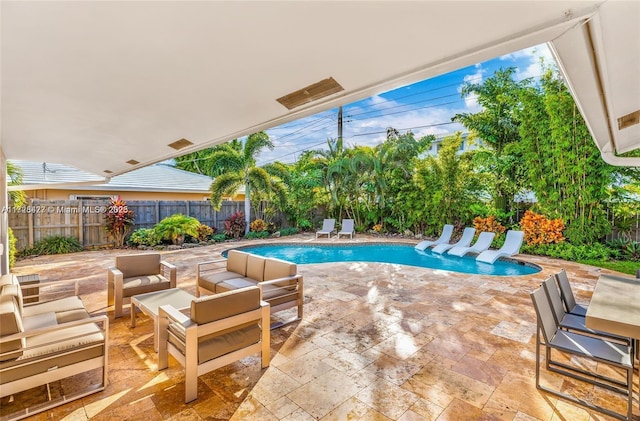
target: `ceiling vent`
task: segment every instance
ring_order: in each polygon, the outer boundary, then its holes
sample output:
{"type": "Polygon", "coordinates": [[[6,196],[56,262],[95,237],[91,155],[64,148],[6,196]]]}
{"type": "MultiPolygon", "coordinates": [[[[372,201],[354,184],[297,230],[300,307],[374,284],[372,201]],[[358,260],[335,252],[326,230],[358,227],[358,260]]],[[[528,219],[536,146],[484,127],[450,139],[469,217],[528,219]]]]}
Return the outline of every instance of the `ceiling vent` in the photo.
{"type": "Polygon", "coordinates": [[[125,162],[131,165],[136,165],[140,163],[140,162],[134,159],[131,159],[125,162]]]}
{"type": "Polygon", "coordinates": [[[193,142],[190,141],[186,139],[183,138],[181,139],[169,144],[168,146],[176,150],[179,150],[185,148],[185,147],[193,145],[193,142]]]}
{"type": "Polygon", "coordinates": [[[110,174],[114,172],[111,170],[104,170],[104,173],[110,174]]]}
{"type": "Polygon", "coordinates": [[[621,117],[617,119],[618,125],[618,130],[621,130],[640,123],[640,110],[636,111],[621,117]]]}
{"type": "Polygon", "coordinates": [[[336,80],[330,77],[319,82],[315,83],[284,96],[277,99],[278,102],[290,110],[297,107],[310,102],[326,97],[330,95],[345,90],[336,80]]]}

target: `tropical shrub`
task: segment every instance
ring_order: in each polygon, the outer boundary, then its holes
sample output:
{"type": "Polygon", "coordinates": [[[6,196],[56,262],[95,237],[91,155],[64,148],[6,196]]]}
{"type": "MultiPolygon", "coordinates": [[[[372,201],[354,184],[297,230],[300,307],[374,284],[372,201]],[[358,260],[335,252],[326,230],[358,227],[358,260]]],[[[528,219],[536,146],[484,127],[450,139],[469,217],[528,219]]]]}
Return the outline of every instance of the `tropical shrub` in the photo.
{"type": "Polygon", "coordinates": [[[128,239],[128,243],[133,246],[148,246],[152,247],[161,243],[161,239],[157,233],[153,228],[141,228],[136,230],[130,235],[128,239]]]}
{"type": "Polygon", "coordinates": [[[270,235],[268,231],[249,231],[245,236],[246,239],[261,239],[266,238],[270,235]]]}
{"type": "Polygon", "coordinates": [[[477,217],[473,219],[474,226],[477,232],[494,232],[497,238],[504,233],[506,229],[500,222],[496,220],[494,216],[491,215],[485,218],[481,217],[477,217]]]}
{"type": "Polygon", "coordinates": [[[298,228],[294,227],[290,227],[288,228],[282,228],[280,231],[280,236],[284,236],[293,235],[299,233],[298,228]]]}
{"type": "Polygon", "coordinates": [[[563,232],[565,227],[562,219],[549,219],[545,216],[534,212],[528,209],[519,223],[524,234],[524,239],[527,244],[531,245],[557,243],[564,241],[563,232]]]}
{"type": "Polygon", "coordinates": [[[212,236],[216,231],[216,229],[205,224],[202,224],[198,226],[197,230],[197,234],[196,238],[201,242],[205,242],[210,240],[212,236]]]}
{"type": "Polygon", "coordinates": [[[225,235],[237,239],[245,232],[246,224],[243,212],[237,211],[230,216],[225,222],[225,235]]]}
{"type": "Polygon", "coordinates": [[[178,245],[182,244],[184,242],[185,236],[198,237],[198,227],[202,224],[195,218],[180,214],[175,214],[162,220],[153,228],[162,240],[170,240],[173,244],[178,245]]]}
{"type": "Polygon", "coordinates": [[[11,269],[15,265],[17,253],[16,246],[17,240],[11,228],[8,228],[8,232],[9,252],[9,268],[11,269]]]}
{"type": "Polygon", "coordinates": [[[211,240],[215,242],[223,242],[227,239],[226,238],[225,234],[220,233],[218,234],[214,234],[211,236],[211,240]]]}
{"type": "Polygon", "coordinates": [[[112,235],[116,247],[122,247],[126,237],[133,228],[135,220],[134,217],[134,210],[129,209],[125,201],[118,197],[110,200],[105,216],[105,228],[111,237],[112,235]]]}
{"type": "Polygon", "coordinates": [[[75,237],[53,236],[49,236],[37,241],[32,248],[23,251],[21,255],[44,255],[63,254],[83,251],[83,247],[75,237]]]}
{"type": "Polygon", "coordinates": [[[256,219],[250,223],[250,230],[253,232],[259,232],[266,231],[267,229],[267,224],[264,220],[260,219],[256,219]]]}
{"type": "Polygon", "coordinates": [[[565,241],[560,243],[541,244],[533,245],[523,245],[521,249],[522,253],[547,256],[572,261],[604,261],[612,257],[612,250],[600,243],[595,243],[587,245],[575,245],[565,241]]]}

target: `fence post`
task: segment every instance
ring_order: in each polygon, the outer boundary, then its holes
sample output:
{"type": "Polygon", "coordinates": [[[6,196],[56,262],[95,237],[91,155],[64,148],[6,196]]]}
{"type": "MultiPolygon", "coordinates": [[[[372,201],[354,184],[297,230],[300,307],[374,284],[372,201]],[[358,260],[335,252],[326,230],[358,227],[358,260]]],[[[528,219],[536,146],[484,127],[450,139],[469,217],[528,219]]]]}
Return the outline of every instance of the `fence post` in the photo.
{"type": "Polygon", "coordinates": [[[32,248],[34,244],[34,217],[33,213],[28,213],[28,248],[32,248]]]}
{"type": "Polygon", "coordinates": [[[160,222],[159,215],[160,217],[160,208],[159,201],[156,201],[155,206],[155,222],[156,224],[160,222]]]}
{"type": "Polygon", "coordinates": [[[83,201],[79,199],[78,206],[78,238],[79,242],[83,245],[83,248],[85,246],[84,239],[84,212],[83,201]]]}
{"type": "Polygon", "coordinates": [[[186,214],[187,216],[191,216],[190,209],[190,204],[188,200],[185,200],[186,208],[186,214]]]}

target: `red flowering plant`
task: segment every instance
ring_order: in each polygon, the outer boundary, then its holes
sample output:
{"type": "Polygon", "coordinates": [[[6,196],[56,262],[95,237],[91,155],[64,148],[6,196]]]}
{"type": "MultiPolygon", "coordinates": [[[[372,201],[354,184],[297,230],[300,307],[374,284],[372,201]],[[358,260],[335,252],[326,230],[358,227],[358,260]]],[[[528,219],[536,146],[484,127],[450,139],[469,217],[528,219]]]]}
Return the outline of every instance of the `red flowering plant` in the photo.
{"type": "Polygon", "coordinates": [[[132,231],[135,222],[133,209],[129,209],[125,201],[118,197],[111,199],[109,204],[106,209],[105,216],[105,229],[114,240],[115,246],[119,248],[123,246],[126,236],[132,231]]]}
{"type": "Polygon", "coordinates": [[[524,234],[524,239],[527,245],[534,245],[556,243],[564,241],[563,231],[566,227],[561,219],[550,219],[543,215],[527,210],[520,222],[520,225],[524,234]]]}

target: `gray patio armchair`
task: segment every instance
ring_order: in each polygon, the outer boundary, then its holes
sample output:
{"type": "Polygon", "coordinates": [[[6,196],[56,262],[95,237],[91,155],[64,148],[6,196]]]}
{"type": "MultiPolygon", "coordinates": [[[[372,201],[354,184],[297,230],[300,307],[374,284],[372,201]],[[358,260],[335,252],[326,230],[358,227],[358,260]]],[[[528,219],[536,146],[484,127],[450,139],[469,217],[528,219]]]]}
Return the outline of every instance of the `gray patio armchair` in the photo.
{"type": "Polygon", "coordinates": [[[159,253],[146,253],[121,256],[116,257],[114,267],[108,268],[108,306],[114,305],[114,317],[118,318],[122,316],[123,305],[130,301],[131,296],[176,287],[176,266],[162,261],[159,253]]]}
{"type": "Polygon", "coordinates": [[[562,329],[604,338],[608,340],[613,340],[628,345],[632,345],[632,338],[624,337],[618,335],[588,328],[586,325],[585,317],[565,312],[563,304],[553,276],[551,276],[541,283],[553,312],[556,322],[562,329]]]}
{"type": "Polygon", "coordinates": [[[561,294],[561,298],[565,306],[567,313],[575,314],[577,315],[584,316],[586,315],[588,306],[582,305],[577,303],[574,295],[565,269],[562,269],[559,273],[555,274],[555,278],[557,282],[560,289],[561,294]]]}
{"type": "Polygon", "coordinates": [[[536,343],[536,388],[581,406],[619,419],[632,420],[633,376],[633,355],[631,346],[613,342],[603,339],[562,330],[553,315],[553,311],[544,288],[540,287],[530,294],[537,316],[536,343]],[[570,378],[595,385],[610,390],[627,398],[627,411],[625,415],[561,391],[542,385],[540,381],[540,355],[542,345],[545,349],[545,366],[547,370],[570,378]],[[625,371],[625,379],[623,380],[604,375],[609,370],[587,370],[588,364],[581,364],[581,359],[587,359],[597,362],[598,366],[605,365],[625,371]],[[552,358],[554,350],[579,358],[571,358],[566,362],[557,361],[552,358]]]}
{"type": "Polygon", "coordinates": [[[247,356],[260,353],[261,357],[261,367],[266,368],[270,362],[270,311],[268,303],[260,299],[260,290],[256,285],[223,293],[196,298],[192,301],[189,317],[169,305],[161,306],[159,310],[159,343],[158,370],[168,368],[168,355],[171,354],[185,369],[185,404],[197,399],[197,380],[200,375],[210,372],[247,356]]]}

